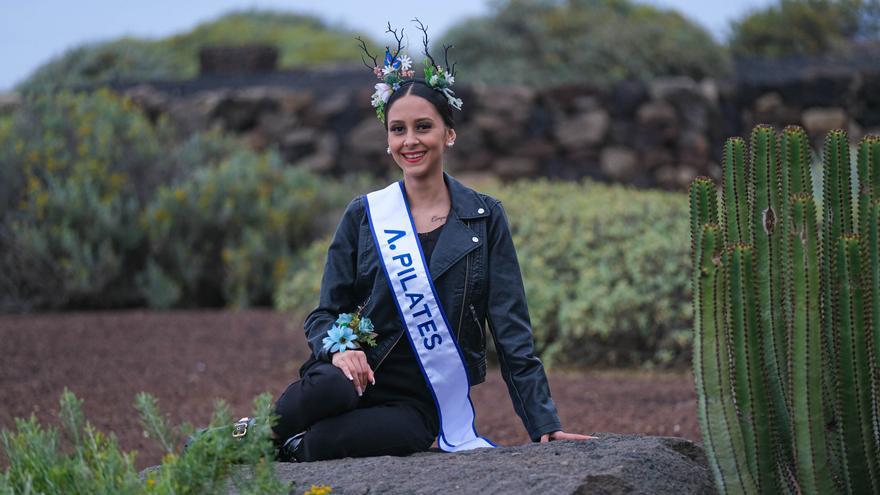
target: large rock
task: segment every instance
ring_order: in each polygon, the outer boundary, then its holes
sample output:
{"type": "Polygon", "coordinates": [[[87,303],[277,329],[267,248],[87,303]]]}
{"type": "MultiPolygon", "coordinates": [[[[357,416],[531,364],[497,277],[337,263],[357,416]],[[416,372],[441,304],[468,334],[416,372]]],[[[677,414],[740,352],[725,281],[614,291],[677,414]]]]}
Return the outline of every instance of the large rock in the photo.
{"type": "Polygon", "coordinates": [[[846,113],[843,109],[831,107],[829,108],[815,107],[804,110],[801,118],[804,127],[808,135],[814,138],[818,137],[824,139],[825,134],[834,129],[842,129],[846,130],[848,121],[846,113]]]}
{"type": "Polygon", "coordinates": [[[22,101],[22,97],[17,93],[10,92],[8,93],[0,93],[0,116],[14,113],[21,105],[22,101]]]}
{"type": "Polygon", "coordinates": [[[293,464],[276,464],[275,471],[282,480],[295,482],[294,493],[301,493],[314,484],[332,485],[332,494],[430,494],[461,493],[506,494],[669,494],[674,495],[715,493],[704,452],[700,447],[685,439],[599,433],[599,439],[585,442],[566,441],[478,450],[451,454],[432,452],[420,453],[405,457],[386,456],[293,464]]]}
{"type": "Polygon", "coordinates": [[[625,182],[632,181],[635,175],[638,171],[638,159],[636,153],[625,147],[613,146],[603,149],[600,157],[601,169],[604,174],[609,178],[616,181],[625,182]]]}
{"type": "Polygon", "coordinates": [[[562,147],[568,150],[578,150],[599,145],[604,139],[610,126],[610,118],[607,112],[603,110],[594,110],[565,120],[558,123],[555,130],[555,137],[562,147]]]}
{"type": "Polygon", "coordinates": [[[199,50],[200,74],[246,74],[271,72],[276,70],[279,57],[279,51],[277,47],[266,44],[252,44],[237,46],[205,46],[199,50]]]}

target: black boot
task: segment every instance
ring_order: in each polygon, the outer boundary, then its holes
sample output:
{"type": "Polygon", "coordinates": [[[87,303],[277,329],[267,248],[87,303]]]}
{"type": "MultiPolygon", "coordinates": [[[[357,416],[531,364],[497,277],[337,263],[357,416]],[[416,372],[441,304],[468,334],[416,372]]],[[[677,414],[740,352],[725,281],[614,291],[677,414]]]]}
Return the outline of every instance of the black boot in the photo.
{"type": "Polygon", "coordinates": [[[300,462],[296,455],[300,453],[300,446],[307,431],[303,431],[289,438],[281,444],[276,454],[276,461],[281,462],[300,462]]]}

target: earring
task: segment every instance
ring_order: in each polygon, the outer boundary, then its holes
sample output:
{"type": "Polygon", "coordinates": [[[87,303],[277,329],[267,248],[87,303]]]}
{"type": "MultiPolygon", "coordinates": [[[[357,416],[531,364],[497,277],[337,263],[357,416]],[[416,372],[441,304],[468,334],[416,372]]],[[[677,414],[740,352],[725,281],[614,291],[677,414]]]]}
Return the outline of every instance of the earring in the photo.
{"type": "Polygon", "coordinates": [[[448,147],[452,147],[454,145],[454,141],[449,141],[447,144],[448,147]]]}
{"type": "Polygon", "coordinates": [[[386,149],[386,153],[390,155],[391,153],[391,149],[389,145],[386,149]]]}

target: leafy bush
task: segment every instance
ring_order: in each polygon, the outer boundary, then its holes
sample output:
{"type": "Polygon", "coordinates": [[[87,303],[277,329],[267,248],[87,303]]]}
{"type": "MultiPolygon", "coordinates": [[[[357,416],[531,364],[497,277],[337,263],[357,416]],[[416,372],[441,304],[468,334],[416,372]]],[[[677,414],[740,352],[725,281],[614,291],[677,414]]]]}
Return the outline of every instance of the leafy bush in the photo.
{"type": "Polygon", "coordinates": [[[867,39],[880,40],[880,4],[875,0],[782,0],[777,4],[755,11],[732,23],[732,31],[729,43],[734,56],[777,57],[787,55],[818,55],[844,47],[848,41],[856,39],[867,39]]]}
{"type": "Polygon", "coordinates": [[[360,62],[360,51],[354,39],[358,34],[341,27],[331,26],[314,16],[267,10],[247,10],[229,13],[215,20],[200,24],[191,31],[165,39],[160,42],[174,52],[181,63],[188,64],[188,74],[195,74],[197,70],[198,51],[202,46],[210,44],[229,45],[251,43],[266,43],[279,47],[279,65],[284,68],[298,67],[341,62],[360,62]]]}
{"type": "MultiPolygon", "coordinates": [[[[245,148],[239,141],[214,132],[196,134],[178,144],[162,119],[155,127],[128,100],[101,89],[93,94],[32,94],[11,120],[0,120],[0,310],[88,307],[115,307],[141,304],[145,299],[158,308],[171,306],[185,296],[198,301],[191,291],[222,292],[221,282],[228,281],[230,294],[244,287],[248,264],[262,263],[251,258],[274,254],[274,244],[264,251],[261,242],[272,235],[249,229],[241,242],[231,247],[229,267],[236,268],[235,278],[218,279],[217,286],[186,286],[164,274],[162,267],[208,268],[222,272],[223,264],[190,263],[196,258],[187,252],[176,253],[179,264],[168,264],[168,249],[190,249],[198,241],[185,242],[187,231],[172,242],[160,236],[148,237],[142,225],[144,206],[161,200],[154,198],[160,185],[183,183],[190,177],[212,177],[230,170],[217,165],[245,148]],[[159,258],[149,259],[151,239],[161,242],[151,249],[159,258]]],[[[261,187],[275,186],[275,175],[288,178],[277,183],[278,190],[250,211],[250,217],[233,219],[277,234],[273,221],[283,220],[282,230],[292,250],[308,242],[299,236],[313,236],[314,216],[305,216],[301,201],[307,201],[316,189],[327,190],[312,176],[292,171],[281,174],[276,163],[273,174],[261,187]],[[311,193],[297,188],[308,183],[311,193]],[[287,213],[279,214],[279,208],[294,208],[287,213]],[[259,219],[251,218],[262,214],[273,216],[259,219]]],[[[219,195],[202,194],[205,207],[222,209],[225,202],[238,200],[238,210],[250,208],[250,197],[222,198],[219,194],[241,189],[237,176],[228,176],[222,184],[208,184],[219,195]]],[[[227,217],[208,218],[209,211],[196,209],[199,214],[176,223],[186,229],[189,221],[204,220],[190,234],[207,236],[201,241],[211,243],[209,228],[222,233],[227,217]]],[[[246,153],[249,161],[238,166],[241,171],[254,162],[268,158],[246,153]]],[[[328,204],[315,201],[315,209],[328,204]]],[[[162,187],[165,195],[174,188],[162,187]]]]}
{"type": "Polygon", "coordinates": [[[262,154],[240,151],[215,167],[199,169],[187,180],[175,186],[163,186],[141,218],[141,224],[147,233],[151,249],[151,262],[139,282],[152,306],[230,304],[237,307],[271,303],[271,297],[278,283],[287,276],[293,254],[324,233],[334,211],[346,203],[351,187],[365,187],[325,180],[300,169],[285,167],[275,153],[262,154]]]}
{"type": "MultiPolygon", "coordinates": [[[[688,228],[686,197],[680,193],[641,191],[589,182],[569,183],[542,180],[517,182],[506,186],[489,186],[483,190],[504,201],[523,274],[537,350],[547,365],[640,364],[668,366],[689,363],[690,356],[689,246],[679,241],[688,228]]],[[[317,301],[329,238],[316,242],[298,258],[294,272],[280,287],[276,297],[276,308],[300,312],[310,310],[317,301]]]]}
{"type": "Polygon", "coordinates": [[[290,274],[279,285],[274,297],[274,305],[278,310],[299,312],[311,310],[317,303],[320,292],[323,268],[331,240],[329,236],[314,242],[307,248],[301,251],[292,263],[290,274]]]}
{"type": "MultiPolygon", "coordinates": [[[[279,48],[279,66],[287,68],[344,62],[360,62],[360,51],[354,39],[357,34],[340,27],[331,26],[313,16],[262,10],[249,10],[229,13],[216,19],[199,25],[190,31],[159,40],[147,40],[128,37],[104,42],[86,44],[72,49],[41,66],[27,79],[18,86],[18,91],[27,92],[74,87],[114,81],[183,79],[196,76],[198,72],[198,50],[207,44],[228,45],[255,43],[268,43],[279,48]]],[[[368,40],[368,44],[376,51],[376,45],[368,40]]]]}
{"type": "Polygon", "coordinates": [[[30,76],[18,86],[18,90],[27,93],[38,91],[48,91],[64,88],[75,88],[99,82],[107,82],[121,80],[160,80],[181,78],[193,72],[189,65],[185,64],[165,45],[151,41],[127,37],[107,42],[89,43],[71,49],[41,66],[30,76]]]}
{"type": "Polygon", "coordinates": [[[540,181],[534,183],[520,182],[496,191],[505,204],[522,268],[538,351],[550,364],[577,365],[596,363],[676,365],[689,362],[691,308],[689,298],[689,247],[673,234],[687,232],[687,200],[683,194],[631,189],[585,182],[581,184],[540,181]]]}
{"type": "Polygon", "coordinates": [[[667,11],[625,0],[510,0],[494,2],[491,14],[486,17],[474,18],[457,25],[444,35],[443,43],[455,45],[450,57],[461,67],[466,67],[458,77],[464,82],[519,83],[538,86],[586,81],[604,86],[626,78],[644,79],[661,75],[688,75],[696,78],[718,74],[726,70],[725,52],[707,32],[675,11],[667,11]]]}
{"type": "Polygon", "coordinates": [[[142,244],[143,236],[137,227],[137,216],[142,202],[167,171],[161,165],[160,155],[167,140],[163,123],[156,128],[128,101],[104,90],[90,95],[63,93],[30,97],[9,125],[0,128],[0,216],[2,223],[0,234],[0,289],[5,289],[2,305],[25,303],[43,307],[58,307],[70,304],[87,305],[120,303],[114,295],[124,282],[131,255],[142,244]]]}
{"type": "Polygon", "coordinates": [[[16,418],[16,431],[0,431],[0,439],[10,466],[0,478],[0,493],[28,494],[33,493],[58,494],[74,493],[153,494],[182,494],[218,493],[226,487],[228,476],[242,493],[258,494],[288,493],[290,489],[274,476],[271,462],[275,455],[270,435],[272,403],[270,394],[265,393],[254,399],[254,415],[256,422],[242,439],[231,438],[232,419],[224,402],[217,402],[209,427],[196,437],[185,452],[178,452],[176,447],[193,430],[188,424],[172,429],[161,415],[155,398],[143,392],[137,396],[135,406],[139,411],[145,435],[154,438],[167,453],[159,467],[146,473],[142,480],[134,467],[135,452],[121,452],[113,433],[108,436],[96,430],[83,416],[80,399],[66,389],[61,397],[59,417],[66,445],[62,445],[58,428],[41,426],[34,415],[27,420],[16,418]],[[237,468],[244,470],[249,476],[229,476],[235,464],[237,468]]]}

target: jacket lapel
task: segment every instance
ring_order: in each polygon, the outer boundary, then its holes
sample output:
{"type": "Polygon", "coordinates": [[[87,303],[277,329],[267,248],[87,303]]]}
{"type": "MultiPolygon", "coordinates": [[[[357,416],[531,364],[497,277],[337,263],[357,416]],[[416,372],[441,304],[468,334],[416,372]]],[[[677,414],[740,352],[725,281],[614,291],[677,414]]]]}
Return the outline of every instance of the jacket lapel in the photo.
{"type": "Polygon", "coordinates": [[[468,188],[444,172],[444,177],[450,194],[452,206],[446,222],[439,236],[429,263],[429,271],[434,282],[453,265],[469,253],[482,245],[484,239],[478,238],[475,233],[466,223],[472,219],[488,216],[488,208],[483,200],[473,190],[468,188]]]}

